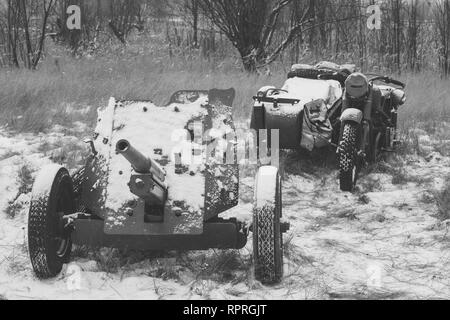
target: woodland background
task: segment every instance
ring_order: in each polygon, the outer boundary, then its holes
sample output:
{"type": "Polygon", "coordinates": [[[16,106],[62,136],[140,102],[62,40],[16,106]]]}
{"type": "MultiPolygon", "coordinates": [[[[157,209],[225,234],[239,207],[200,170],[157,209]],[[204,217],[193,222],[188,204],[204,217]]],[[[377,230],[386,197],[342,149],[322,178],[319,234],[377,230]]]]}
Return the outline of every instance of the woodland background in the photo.
{"type": "MultiPolygon", "coordinates": [[[[238,92],[235,110],[237,115],[247,119],[250,110],[251,97],[260,86],[270,84],[281,86],[291,65],[295,63],[313,63],[323,60],[329,60],[339,63],[355,63],[362,71],[395,75],[408,83],[410,108],[404,121],[416,119],[418,115],[439,119],[448,116],[448,93],[450,69],[450,1],[400,0],[383,1],[349,0],[128,0],[1,0],[0,8],[0,124],[6,124],[12,129],[38,132],[47,127],[49,122],[66,124],[75,119],[65,113],[66,104],[72,107],[100,106],[111,96],[122,98],[150,98],[164,104],[172,92],[181,89],[204,89],[212,87],[236,87],[238,92]],[[381,30],[369,30],[367,6],[377,3],[382,9],[381,30]],[[66,23],[68,18],[67,9],[71,4],[81,7],[81,30],[68,30],[66,23]]],[[[95,117],[95,110],[81,120],[91,123],[95,117]]]]}

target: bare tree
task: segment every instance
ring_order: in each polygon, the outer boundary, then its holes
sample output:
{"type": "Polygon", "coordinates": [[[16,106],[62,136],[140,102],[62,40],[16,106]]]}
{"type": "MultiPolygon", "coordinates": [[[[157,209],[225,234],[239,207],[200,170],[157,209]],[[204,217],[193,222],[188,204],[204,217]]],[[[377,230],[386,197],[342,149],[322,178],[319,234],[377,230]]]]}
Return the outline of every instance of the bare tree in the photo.
{"type": "Polygon", "coordinates": [[[391,0],[392,7],[390,8],[392,9],[394,32],[395,42],[394,40],[395,56],[395,61],[398,73],[402,70],[401,66],[402,36],[402,21],[401,16],[402,4],[402,0],[391,0]]]}
{"type": "MultiPolygon", "coordinates": [[[[36,45],[32,54],[31,65],[32,68],[35,69],[41,59],[44,47],[44,43],[46,36],[46,30],[50,13],[52,9],[54,4],[54,0],[43,0],[42,7],[42,15],[41,32],[36,45]]],[[[33,49],[31,46],[30,48],[32,51],[33,49]]]]}
{"type": "Polygon", "coordinates": [[[279,43],[274,45],[273,42],[278,20],[282,11],[294,1],[292,0],[198,0],[202,10],[211,20],[229,39],[241,56],[245,70],[250,71],[254,71],[260,66],[273,62],[296,38],[300,33],[305,25],[310,22],[312,5],[314,4],[314,0],[309,0],[309,4],[298,21],[292,26],[283,40],[279,43]]]}
{"type": "Polygon", "coordinates": [[[148,8],[158,1],[154,0],[95,0],[59,0],[57,5],[58,21],[57,19],[58,35],[57,39],[70,47],[74,55],[78,53],[80,48],[86,49],[93,46],[96,47],[101,34],[112,33],[121,43],[126,44],[126,39],[133,29],[143,31],[148,8]],[[66,9],[71,5],[76,5],[80,7],[82,15],[82,21],[81,30],[69,30],[65,23],[69,16],[66,9]]]}
{"type": "Polygon", "coordinates": [[[407,55],[408,65],[411,70],[416,71],[419,67],[417,63],[417,58],[418,44],[417,42],[419,29],[420,27],[420,22],[418,18],[418,0],[412,0],[409,6],[408,23],[408,44],[407,46],[408,50],[407,55]]]}
{"type": "Polygon", "coordinates": [[[32,2],[28,2],[24,0],[18,0],[16,1],[8,0],[7,5],[8,29],[8,50],[11,64],[20,68],[20,59],[26,68],[32,69],[36,68],[42,57],[47,30],[48,22],[49,17],[56,0],[44,0],[32,2]]]}
{"type": "Polygon", "coordinates": [[[200,13],[199,0],[184,0],[181,7],[181,11],[182,11],[188,16],[186,20],[192,27],[192,39],[193,45],[194,47],[198,47],[199,43],[198,39],[199,29],[199,23],[200,13]]]}
{"type": "Polygon", "coordinates": [[[12,0],[8,0],[7,9],[7,15],[8,35],[7,46],[8,48],[9,58],[12,65],[18,68],[19,67],[18,50],[18,44],[20,43],[19,36],[19,24],[18,20],[19,18],[17,2],[12,0]]]}
{"type": "Polygon", "coordinates": [[[435,3],[435,10],[436,24],[439,34],[439,59],[441,68],[443,73],[446,77],[450,75],[450,0],[444,0],[435,3]]]}
{"type": "Polygon", "coordinates": [[[134,28],[142,30],[143,26],[138,23],[141,19],[141,13],[143,1],[141,0],[125,1],[127,0],[110,0],[110,13],[111,17],[109,21],[109,26],[115,35],[122,43],[126,43],[126,38],[134,28]]]}

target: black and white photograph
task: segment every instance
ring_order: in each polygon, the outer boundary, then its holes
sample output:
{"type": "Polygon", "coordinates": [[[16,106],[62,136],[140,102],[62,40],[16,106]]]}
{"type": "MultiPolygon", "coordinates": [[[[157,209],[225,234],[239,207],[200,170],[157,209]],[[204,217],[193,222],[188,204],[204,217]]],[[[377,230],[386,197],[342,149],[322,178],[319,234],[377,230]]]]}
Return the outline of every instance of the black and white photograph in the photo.
{"type": "Polygon", "coordinates": [[[107,300],[179,301],[167,311],[182,318],[263,317],[278,312],[275,301],[336,300],[450,300],[450,0],[0,0],[0,300],[107,300]]]}

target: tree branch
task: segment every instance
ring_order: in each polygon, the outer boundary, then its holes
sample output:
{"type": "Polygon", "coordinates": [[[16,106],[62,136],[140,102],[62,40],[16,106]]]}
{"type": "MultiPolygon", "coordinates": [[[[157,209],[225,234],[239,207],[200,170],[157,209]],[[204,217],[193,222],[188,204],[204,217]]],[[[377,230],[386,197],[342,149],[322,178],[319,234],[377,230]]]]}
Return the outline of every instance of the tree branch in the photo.
{"type": "Polygon", "coordinates": [[[42,26],[42,30],[41,36],[39,42],[38,50],[37,51],[33,57],[32,64],[32,69],[36,69],[37,65],[39,62],[42,54],[46,33],[47,22],[50,14],[50,12],[54,4],[54,0],[49,0],[49,3],[47,8],[46,5],[46,0],[44,0],[43,4],[44,10],[43,14],[44,14],[42,26]]]}
{"type": "Polygon", "coordinates": [[[273,9],[268,18],[268,22],[264,26],[262,34],[263,34],[262,41],[261,41],[264,46],[269,46],[271,42],[273,36],[280,12],[283,11],[281,10],[293,1],[291,0],[280,0],[275,8],[273,9]]]}
{"type": "Polygon", "coordinates": [[[281,52],[283,52],[292,42],[297,34],[301,31],[305,32],[322,25],[325,25],[331,23],[335,23],[349,20],[358,19],[361,17],[359,16],[349,17],[332,21],[328,21],[314,24],[307,28],[302,30],[303,26],[310,22],[309,20],[301,22],[297,24],[290,30],[289,34],[285,40],[275,49],[271,55],[267,57],[265,63],[257,67],[259,68],[264,67],[274,62],[281,52]]]}

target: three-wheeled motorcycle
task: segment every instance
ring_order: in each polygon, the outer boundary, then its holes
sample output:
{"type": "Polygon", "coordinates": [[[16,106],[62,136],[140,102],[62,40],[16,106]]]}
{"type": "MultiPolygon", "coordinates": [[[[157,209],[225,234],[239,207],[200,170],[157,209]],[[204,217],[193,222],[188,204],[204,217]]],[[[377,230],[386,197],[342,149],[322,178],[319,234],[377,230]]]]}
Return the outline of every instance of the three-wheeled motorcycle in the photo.
{"type": "Polygon", "coordinates": [[[345,83],[348,77],[355,72],[355,65],[339,65],[327,62],[322,62],[314,66],[306,65],[294,65],[286,81],[281,89],[271,86],[266,86],[260,89],[254,99],[250,126],[258,140],[258,145],[262,145],[259,140],[264,139],[268,147],[273,141],[269,134],[274,130],[278,130],[279,136],[278,147],[283,150],[320,150],[330,146],[335,147],[338,155],[340,171],[340,186],[342,191],[352,191],[356,184],[358,173],[364,163],[376,161],[382,151],[393,151],[395,146],[398,142],[397,125],[398,108],[406,102],[405,84],[384,76],[376,76],[369,80],[371,86],[380,81],[385,84],[377,86],[379,94],[380,107],[375,110],[366,110],[349,108],[343,112],[343,101],[345,93],[345,83]],[[259,130],[267,131],[267,135],[262,135],[259,130]],[[360,142],[365,139],[364,144],[360,142]]]}

